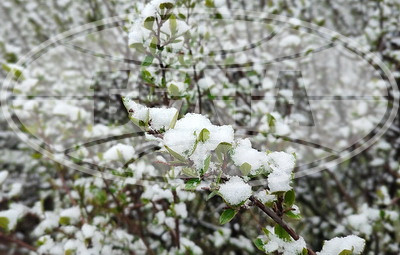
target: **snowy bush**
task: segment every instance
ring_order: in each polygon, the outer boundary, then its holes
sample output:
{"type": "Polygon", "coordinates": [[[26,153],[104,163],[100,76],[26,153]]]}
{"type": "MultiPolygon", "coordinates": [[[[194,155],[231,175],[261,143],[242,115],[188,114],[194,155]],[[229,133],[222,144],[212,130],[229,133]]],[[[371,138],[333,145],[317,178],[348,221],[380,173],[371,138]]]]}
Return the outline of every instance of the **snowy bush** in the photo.
{"type": "MultiPolygon", "coordinates": [[[[5,23],[0,30],[1,78],[8,74],[15,86],[2,97],[13,100],[14,119],[19,119],[22,134],[35,134],[33,139],[42,148],[51,150],[51,154],[41,154],[17,139],[4,117],[0,113],[0,254],[15,254],[294,254],[344,255],[349,254],[399,254],[400,248],[399,185],[400,181],[398,116],[383,138],[357,156],[315,174],[295,179],[300,168],[298,160],[312,161],[314,156],[334,157],[333,151],[314,144],[314,150],[286,146],[292,137],[305,133],[317,141],[325,140],[340,145],[352,139],[359,143],[356,135],[373,129],[380,121],[365,115],[369,112],[380,112],[385,102],[377,99],[385,81],[372,79],[366,83],[358,72],[345,78],[364,84],[373,94],[373,107],[362,103],[343,116],[332,110],[333,105],[323,105],[325,112],[318,119],[333,117],[335,121],[323,127],[320,134],[290,129],[293,123],[307,123],[311,121],[306,102],[295,105],[301,113],[289,113],[296,90],[280,89],[274,111],[267,111],[269,103],[258,99],[273,97],[277,69],[261,66],[271,56],[261,45],[259,49],[253,39],[264,40],[267,32],[274,35],[273,22],[259,31],[250,30],[251,23],[235,23],[235,10],[257,11],[268,20],[267,13],[289,16],[327,27],[351,37],[361,45],[381,57],[398,81],[400,64],[399,3],[391,0],[367,2],[272,1],[166,0],[138,1],[58,1],[43,3],[35,0],[28,3],[7,0],[0,3],[5,23]],[[94,53],[108,58],[107,51],[115,52],[109,40],[117,45],[115,60],[128,62],[117,66],[106,62],[83,59],[75,67],[77,57],[73,54],[63,59],[37,58],[44,63],[34,68],[16,64],[17,60],[38,44],[61,32],[117,14],[128,14],[119,25],[117,35],[105,39],[95,33],[66,45],[71,48],[78,48],[85,43],[98,40],[100,46],[89,44],[94,53]],[[88,86],[94,91],[108,82],[122,90],[114,101],[99,94],[92,123],[91,108],[84,104],[88,86]],[[54,100],[29,100],[24,93],[29,92],[40,97],[55,83],[54,100]],[[81,93],[81,105],[57,100],[71,92],[81,93]],[[67,153],[73,163],[93,170],[80,172],[59,160],[67,153]],[[93,78],[79,76],[80,71],[88,69],[97,73],[113,73],[105,78],[101,75],[93,78]],[[249,95],[245,92],[254,88],[261,91],[262,95],[249,95]],[[115,70],[132,68],[127,77],[115,70]],[[71,146],[74,139],[88,141],[78,146],[71,146]],[[256,130],[241,130],[247,124],[254,126],[256,130]],[[197,18],[198,12],[207,14],[208,19],[197,18]],[[108,104],[117,110],[111,113],[106,110],[108,104]],[[139,65],[130,66],[132,59],[138,59],[139,65]],[[330,134],[334,132],[340,134],[340,140],[330,134]],[[125,77],[128,84],[126,89],[122,84],[125,77]],[[237,44],[241,50],[235,53],[237,44]]],[[[307,40],[299,28],[296,33],[279,35],[276,53],[289,55],[306,45],[306,55],[314,52],[317,40],[307,40]]],[[[341,79],[335,93],[347,95],[349,89],[341,79]]],[[[329,82],[329,66],[315,78],[329,82]]],[[[284,68],[292,70],[296,61],[284,62],[284,68]]],[[[299,26],[297,20],[292,19],[293,29],[299,26]]],[[[309,66],[320,63],[311,61],[303,64],[309,66]]],[[[394,92],[386,97],[399,99],[394,92]]],[[[284,82],[291,83],[290,76],[284,82]]]]}

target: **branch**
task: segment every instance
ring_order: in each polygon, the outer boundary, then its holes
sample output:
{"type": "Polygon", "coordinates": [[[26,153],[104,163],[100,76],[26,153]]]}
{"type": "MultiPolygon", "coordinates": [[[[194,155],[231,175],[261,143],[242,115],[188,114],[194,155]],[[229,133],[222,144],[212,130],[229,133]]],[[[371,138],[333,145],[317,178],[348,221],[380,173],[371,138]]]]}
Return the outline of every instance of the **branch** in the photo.
{"type": "MultiPolygon", "coordinates": [[[[264,205],[264,204],[253,196],[251,196],[250,199],[256,206],[264,212],[278,224],[295,240],[299,240],[300,236],[289,226],[272,210],[264,205]]],[[[311,249],[307,247],[308,253],[308,254],[313,255],[317,254],[311,249]]]]}
{"type": "Polygon", "coordinates": [[[32,251],[36,251],[36,248],[28,244],[21,240],[14,237],[9,236],[5,235],[4,234],[0,232],[0,239],[2,239],[6,241],[7,242],[11,242],[16,244],[20,246],[21,247],[25,248],[32,251]]]}

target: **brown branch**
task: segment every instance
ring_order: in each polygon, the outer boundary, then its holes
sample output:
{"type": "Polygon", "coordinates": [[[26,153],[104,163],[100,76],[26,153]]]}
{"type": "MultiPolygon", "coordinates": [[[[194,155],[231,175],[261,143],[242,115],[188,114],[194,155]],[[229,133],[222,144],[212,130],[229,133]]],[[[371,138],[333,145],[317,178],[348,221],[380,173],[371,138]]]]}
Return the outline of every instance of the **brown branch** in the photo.
{"type": "Polygon", "coordinates": [[[16,244],[20,246],[21,247],[25,248],[29,250],[37,252],[35,247],[28,244],[21,240],[11,236],[8,236],[0,232],[0,239],[2,239],[6,241],[7,242],[11,242],[16,244]]]}
{"type": "MultiPolygon", "coordinates": [[[[264,204],[253,196],[251,196],[250,199],[256,206],[264,212],[278,224],[295,240],[299,240],[300,236],[289,226],[272,210],[264,205],[264,204]]],[[[308,248],[307,247],[308,254],[311,255],[316,255],[316,254],[312,249],[308,248]]]]}

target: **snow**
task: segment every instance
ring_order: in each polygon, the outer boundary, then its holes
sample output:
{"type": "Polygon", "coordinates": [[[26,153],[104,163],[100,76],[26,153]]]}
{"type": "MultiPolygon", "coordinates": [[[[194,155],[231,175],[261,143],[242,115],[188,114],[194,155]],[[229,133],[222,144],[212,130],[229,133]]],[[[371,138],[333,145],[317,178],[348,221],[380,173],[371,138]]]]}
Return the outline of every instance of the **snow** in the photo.
{"type": "Polygon", "coordinates": [[[284,152],[273,152],[268,155],[268,161],[270,166],[273,171],[268,176],[268,185],[271,192],[288,191],[292,189],[290,184],[292,177],[292,172],[295,165],[295,160],[294,156],[288,153],[284,152]]]}
{"type": "Polygon", "coordinates": [[[220,186],[219,192],[226,202],[231,205],[237,205],[248,199],[252,194],[252,190],[250,185],[244,182],[243,179],[238,176],[234,176],[230,178],[231,179],[220,186]]]}
{"type": "Polygon", "coordinates": [[[82,231],[83,235],[85,238],[89,238],[93,237],[94,234],[96,230],[96,227],[86,224],[85,223],[82,227],[82,231]]]}
{"type": "Polygon", "coordinates": [[[302,250],[307,247],[306,246],[305,240],[301,236],[297,241],[293,240],[292,240],[288,242],[281,239],[272,232],[275,231],[271,228],[268,228],[271,234],[267,237],[268,240],[264,246],[264,248],[267,254],[277,251],[285,255],[302,254],[302,250]]]}
{"type": "Polygon", "coordinates": [[[60,217],[64,217],[69,218],[71,223],[77,222],[80,219],[81,215],[80,209],[77,205],[76,207],[72,207],[67,209],[62,210],[60,213],[60,217]]]}
{"type": "Polygon", "coordinates": [[[287,173],[291,173],[293,171],[295,164],[295,157],[291,154],[284,152],[273,152],[268,154],[268,155],[270,166],[274,171],[282,171],[287,173]]]}
{"type": "Polygon", "coordinates": [[[125,98],[124,101],[125,106],[128,110],[131,118],[139,121],[143,121],[144,123],[148,123],[150,127],[154,130],[158,130],[163,129],[168,130],[173,123],[172,123],[176,118],[178,113],[177,109],[172,107],[170,108],[149,108],[140,104],[138,104],[132,100],[125,98]]]}
{"type": "Polygon", "coordinates": [[[8,174],[8,171],[4,170],[0,172],[0,185],[5,181],[8,176],[9,172],[8,174]]]}
{"type": "Polygon", "coordinates": [[[149,124],[154,130],[158,130],[163,129],[161,128],[168,129],[169,128],[171,123],[175,117],[177,113],[177,109],[173,108],[150,108],[149,117],[149,124]]]}
{"type": "Polygon", "coordinates": [[[119,143],[119,144],[113,146],[109,149],[103,154],[103,158],[108,161],[112,161],[121,160],[127,161],[134,157],[135,152],[134,148],[132,146],[119,143]]]}
{"type": "Polygon", "coordinates": [[[341,237],[337,237],[332,239],[328,241],[325,241],[322,249],[321,252],[317,252],[318,255],[336,255],[343,251],[344,250],[351,250],[353,255],[361,254],[364,249],[365,244],[365,240],[359,237],[354,235],[349,235],[351,236],[341,237]]]}
{"type": "Polygon", "coordinates": [[[204,161],[213,149],[214,150],[221,142],[232,143],[234,138],[234,132],[232,127],[227,125],[223,126],[214,126],[207,117],[199,114],[190,113],[187,114],[181,119],[177,121],[174,128],[165,132],[163,140],[164,144],[174,151],[181,155],[189,157],[194,162],[194,166],[198,169],[202,168],[204,164],[204,161]],[[210,133],[210,138],[203,142],[197,142],[198,135],[205,127],[210,133]],[[196,141],[197,145],[194,152],[193,151],[196,141]]]}
{"type": "Polygon", "coordinates": [[[280,46],[284,48],[287,47],[294,46],[298,46],[300,44],[301,40],[298,35],[288,35],[281,40],[280,45],[280,46]]]}
{"type": "Polygon", "coordinates": [[[52,212],[45,212],[44,216],[44,220],[41,221],[38,226],[34,229],[33,234],[36,236],[40,236],[44,234],[45,234],[46,230],[51,230],[59,226],[59,216],[56,214],[52,212]]]}
{"type": "Polygon", "coordinates": [[[3,217],[7,218],[9,222],[7,227],[9,231],[10,230],[14,229],[16,225],[18,220],[24,216],[27,211],[26,207],[24,205],[20,204],[15,204],[15,203],[10,205],[10,209],[3,211],[0,212],[0,218],[3,217]]]}
{"type": "Polygon", "coordinates": [[[75,121],[79,119],[83,119],[87,117],[87,115],[88,115],[86,111],[80,108],[73,105],[71,105],[61,101],[58,101],[54,108],[53,109],[52,113],[56,115],[64,116],[69,118],[73,121],[75,121]]]}
{"type": "Polygon", "coordinates": [[[174,208],[176,215],[182,218],[186,218],[188,215],[187,209],[186,208],[186,204],[182,202],[181,203],[175,204],[174,208]]]}
{"type": "Polygon", "coordinates": [[[240,139],[236,144],[236,146],[233,153],[232,158],[235,164],[236,165],[240,167],[242,164],[247,163],[251,165],[251,174],[256,174],[256,170],[261,168],[267,165],[268,159],[267,154],[265,153],[252,148],[250,140],[248,138],[244,139],[240,139]]]}

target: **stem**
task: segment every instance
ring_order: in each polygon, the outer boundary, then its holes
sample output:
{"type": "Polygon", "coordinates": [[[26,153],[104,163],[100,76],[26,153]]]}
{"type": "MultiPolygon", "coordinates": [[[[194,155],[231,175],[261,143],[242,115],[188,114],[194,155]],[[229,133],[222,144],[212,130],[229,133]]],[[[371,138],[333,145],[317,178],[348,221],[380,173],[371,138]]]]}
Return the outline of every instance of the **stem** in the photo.
{"type": "Polygon", "coordinates": [[[2,239],[6,241],[7,242],[11,242],[16,244],[20,246],[21,247],[25,248],[32,251],[36,251],[36,248],[28,244],[23,241],[11,236],[4,235],[4,234],[0,232],[0,239],[2,239]]]}
{"type": "MultiPolygon", "coordinates": [[[[295,241],[299,240],[300,236],[289,226],[272,210],[264,205],[264,204],[253,196],[252,195],[249,199],[260,209],[264,212],[285,230],[295,241]]],[[[308,253],[310,255],[316,255],[316,254],[312,249],[308,248],[307,247],[308,253]]]]}

